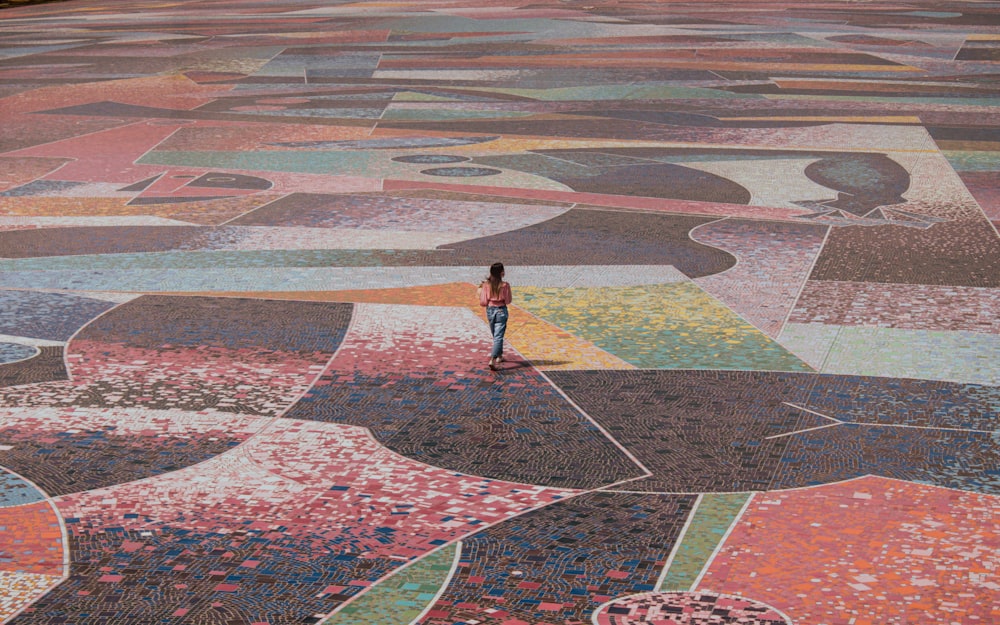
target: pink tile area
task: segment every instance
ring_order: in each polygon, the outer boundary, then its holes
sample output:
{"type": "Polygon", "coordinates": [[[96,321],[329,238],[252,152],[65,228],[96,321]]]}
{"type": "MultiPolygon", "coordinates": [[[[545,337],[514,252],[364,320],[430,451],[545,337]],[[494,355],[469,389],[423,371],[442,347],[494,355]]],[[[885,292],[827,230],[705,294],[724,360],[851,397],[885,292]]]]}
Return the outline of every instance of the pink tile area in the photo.
{"type": "Polygon", "coordinates": [[[287,534],[347,543],[363,557],[415,558],[445,542],[454,540],[494,523],[570,495],[575,491],[545,488],[468,476],[424,465],[397,455],[376,443],[364,428],[281,418],[236,449],[190,468],[136,482],[61,497],[56,500],[62,516],[80,519],[73,532],[98,533],[109,527],[155,532],[161,526],[209,532],[280,529],[287,534]]]}
{"type": "Polygon", "coordinates": [[[737,257],[737,264],[728,271],[694,280],[697,284],[771,337],[778,337],[788,313],[793,306],[823,243],[826,228],[805,224],[783,224],[744,220],[725,219],[698,227],[690,234],[695,241],[724,250],[737,257]]]}
{"type": "Polygon", "coordinates": [[[242,440],[265,427],[272,420],[266,417],[243,415],[208,409],[198,411],[174,410],[154,410],[141,408],[76,407],[70,406],[0,408],[0,421],[5,429],[16,429],[48,437],[55,433],[72,430],[83,431],[113,430],[116,434],[155,437],[182,435],[200,439],[223,436],[242,440]]]}
{"type": "Polygon", "coordinates": [[[50,176],[56,179],[66,181],[115,183],[126,185],[160,173],[165,169],[160,166],[137,165],[135,161],[182,126],[179,124],[166,124],[154,122],[143,122],[33,147],[11,153],[17,156],[41,158],[63,158],[69,161],[50,176]]]}
{"type": "MultiPolygon", "coordinates": [[[[74,386],[99,385],[107,386],[111,380],[115,386],[128,386],[130,402],[168,407],[188,406],[195,402],[209,402],[219,409],[241,407],[252,413],[277,414],[290,405],[307,389],[326,364],[330,354],[319,352],[310,355],[253,348],[231,349],[214,346],[167,346],[157,349],[133,347],[103,341],[75,340],[70,343],[67,361],[74,386]]],[[[114,390],[109,401],[114,404],[114,390]]]]}
{"type": "Polygon", "coordinates": [[[1000,498],[872,477],[815,488],[756,495],[695,590],[737,594],[776,607],[797,623],[823,623],[831,625],[948,624],[997,623],[1000,615],[1000,498]]]}
{"type": "Polygon", "coordinates": [[[861,326],[873,326],[915,330],[960,331],[1000,334],[1000,317],[995,312],[1000,309],[1000,290],[963,286],[923,285],[811,280],[807,282],[797,303],[789,318],[789,323],[820,323],[828,325],[861,326]]]}
{"type": "MultiPolygon", "coordinates": [[[[403,377],[439,377],[439,384],[448,385],[448,375],[476,376],[490,379],[491,374],[485,365],[489,357],[491,339],[486,321],[465,308],[440,307],[432,309],[422,306],[400,306],[377,304],[357,304],[351,327],[328,371],[341,376],[352,374],[388,374],[403,377]]],[[[524,361],[511,350],[504,355],[511,363],[524,361]]],[[[517,331],[513,322],[508,332],[517,331]]]]}

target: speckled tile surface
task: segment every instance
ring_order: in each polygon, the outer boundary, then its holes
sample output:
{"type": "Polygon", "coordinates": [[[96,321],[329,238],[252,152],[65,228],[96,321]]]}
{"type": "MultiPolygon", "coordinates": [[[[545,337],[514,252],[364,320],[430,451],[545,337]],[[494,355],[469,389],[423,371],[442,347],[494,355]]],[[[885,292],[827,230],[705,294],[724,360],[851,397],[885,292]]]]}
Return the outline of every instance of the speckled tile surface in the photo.
{"type": "Polygon", "coordinates": [[[698,3],[605,0],[203,1],[76,0],[0,8],[0,622],[25,625],[688,625],[720,622],[765,625],[973,625],[1000,622],[1000,451],[997,422],[1000,411],[1000,22],[991,3],[710,0],[698,3]],[[493,262],[502,261],[514,292],[502,366],[487,368],[490,335],[475,289],[493,262]]]}

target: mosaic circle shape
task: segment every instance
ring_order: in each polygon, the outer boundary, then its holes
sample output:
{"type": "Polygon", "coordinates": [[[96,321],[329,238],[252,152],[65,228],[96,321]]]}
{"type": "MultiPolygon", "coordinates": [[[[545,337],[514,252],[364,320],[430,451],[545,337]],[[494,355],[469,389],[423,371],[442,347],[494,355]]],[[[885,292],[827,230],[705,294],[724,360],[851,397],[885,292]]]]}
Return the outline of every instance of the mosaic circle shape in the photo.
{"type": "Polygon", "coordinates": [[[33,346],[20,344],[16,343],[0,342],[0,363],[10,363],[25,360],[33,357],[40,353],[38,349],[33,346]]]}
{"type": "Polygon", "coordinates": [[[741,597],[705,592],[654,592],[620,598],[601,606],[594,615],[594,622],[598,625],[711,625],[733,623],[744,625],[791,625],[791,620],[776,609],[761,602],[741,597]]]}
{"type": "Polygon", "coordinates": [[[422,170],[421,173],[428,175],[450,177],[476,177],[497,175],[503,172],[496,169],[480,167],[443,167],[441,168],[434,168],[426,170],[422,170]]]}
{"type": "Polygon", "coordinates": [[[407,163],[430,164],[439,164],[463,162],[471,160],[467,157],[452,155],[426,154],[421,154],[417,155],[411,155],[392,158],[393,161],[407,163]]]}

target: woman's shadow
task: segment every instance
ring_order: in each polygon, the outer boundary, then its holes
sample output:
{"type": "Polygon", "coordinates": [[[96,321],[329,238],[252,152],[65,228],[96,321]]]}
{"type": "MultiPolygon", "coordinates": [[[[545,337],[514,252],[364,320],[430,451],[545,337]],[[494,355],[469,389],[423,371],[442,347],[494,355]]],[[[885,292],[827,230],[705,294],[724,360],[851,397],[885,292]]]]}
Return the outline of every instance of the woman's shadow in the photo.
{"type": "Polygon", "coordinates": [[[505,360],[497,364],[495,371],[499,373],[507,371],[516,371],[521,369],[525,369],[541,367],[551,367],[571,364],[572,361],[552,360],[505,360]]]}

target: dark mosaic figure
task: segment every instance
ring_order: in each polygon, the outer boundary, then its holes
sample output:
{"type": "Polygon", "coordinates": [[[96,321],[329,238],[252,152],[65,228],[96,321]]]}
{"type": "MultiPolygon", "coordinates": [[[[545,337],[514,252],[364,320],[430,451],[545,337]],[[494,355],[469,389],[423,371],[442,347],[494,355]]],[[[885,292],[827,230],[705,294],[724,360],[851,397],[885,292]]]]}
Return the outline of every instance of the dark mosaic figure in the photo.
{"type": "Polygon", "coordinates": [[[938,223],[926,230],[892,225],[873,227],[833,228],[810,276],[812,280],[876,282],[885,283],[945,285],[990,288],[1000,287],[1000,239],[988,220],[980,219],[938,223]]]}
{"type": "Polygon", "coordinates": [[[909,188],[910,180],[909,173],[899,164],[882,154],[860,154],[823,158],[806,166],[804,173],[810,180],[838,192],[836,200],[822,203],[827,207],[845,211],[858,216],[863,216],[878,207],[905,203],[906,199],[901,195],[909,188]]]}
{"type": "Polygon", "coordinates": [[[37,355],[27,359],[14,362],[0,364],[0,388],[6,387],[45,382],[67,380],[68,376],[63,355],[63,346],[40,346],[37,355]]]}
{"type": "Polygon", "coordinates": [[[645,161],[621,157],[615,158],[597,151],[555,150],[526,154],[504,155],[474,158],[475,163],[507,169],[515,169],[555,180],[578,192],[601,193],[619,195],[742,204],[748,204],[751,198],[749,191],[736,183],[716,175],[675,164],[645,161]]]}
{"type": "Polygon", "coordinates": [[[529,622],[588,623],[593,610],[613,597],[654,590],[660,573],[693,508],[695,495],[647,495],[609,492],[595,492],[568,499],[499,524],[463,541],[459,570],[435,606],[435,614],[445,612],[447,616],[429,616],[425,625],[451,625],[457,622],[477,622],[496,625],[515,619],[529,622]]]}
{"type": "Polygon", "coordinates": [[[1000,389],[985,386],[909,379],[761,372],[687,371],[648,370],[644,371],[553,371],[547,375],[581,408],[604,427],[654,474],[629,484],[629,490],[680,492],[717,492],[760,491],[818,485],[871,474],[977,492],[1000,494],[1000,451],[995,440],[995,408],[1000,402],[1000,389]]]}
{"type": "Polygon", "coordinates": [[[736,259],[730,253],[692,241],[688,233],[696,227],[714,220],[710,217],[585,209],[573,209],[547,221],[506,233],[440,246],[454,251],[455,264],[488,265],[492,260],[484,255],[483,250],[518,265],[671,265],[693,279],[721,272],[735,265],[736,259]]]}
{"type": "Polygon", "coordinates": [[[90,324],[77,338],[83,340],[125,344],[129,346],[154,349],[166,345],[278,351],[291,354],[333,354],[345,334],[351,310],[351,304],[240,298],[146,295],[120,307],[90,324]]]}
{"type": "Polygon", "coordinates": [[[173,471],[214,457],[240,444],[246,436],[226,436],[220,431],[209,437],[179,437],[124,435],[115,433],[113,428],[84,432],[37,432],[21,428],[1,427],[0,432],[0,465],[29,479],[51,497],[111,486],[173,471]]]}

